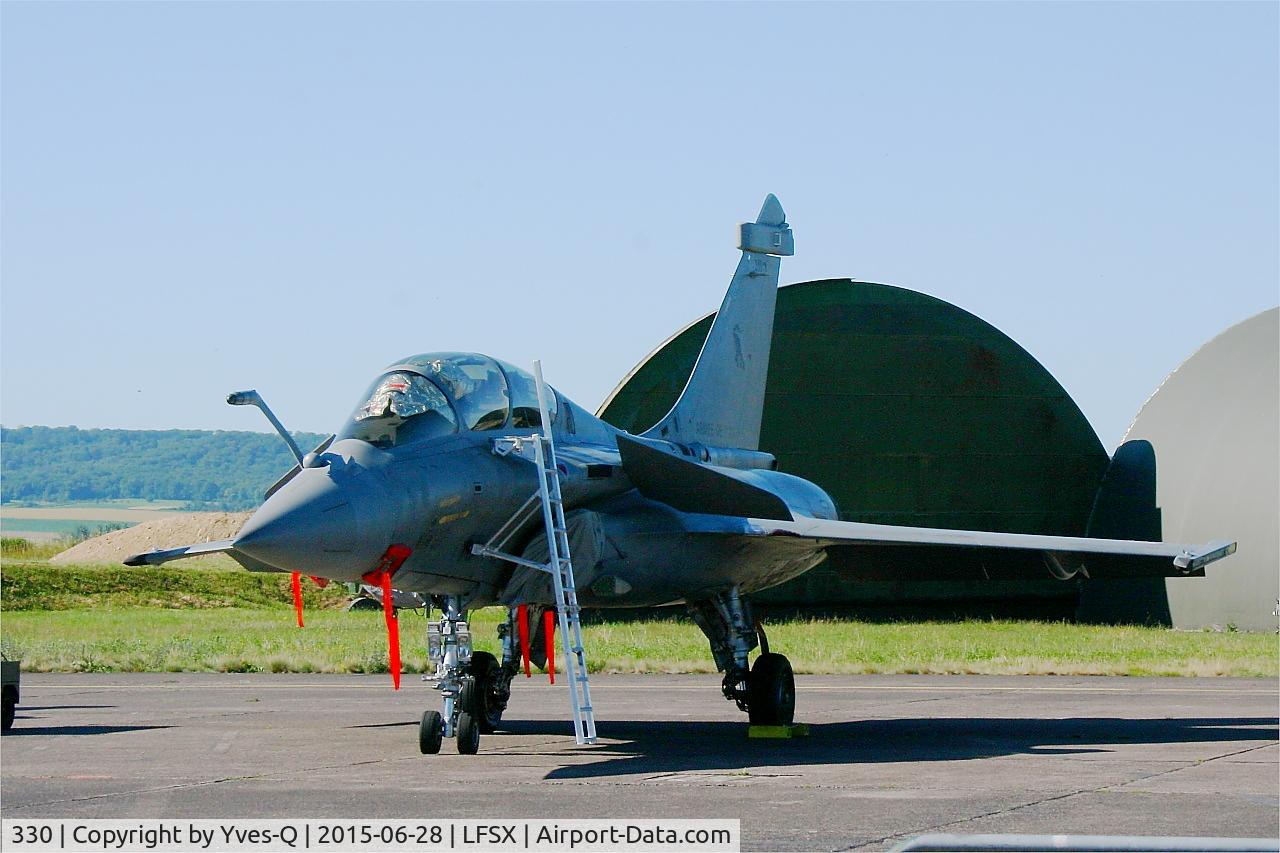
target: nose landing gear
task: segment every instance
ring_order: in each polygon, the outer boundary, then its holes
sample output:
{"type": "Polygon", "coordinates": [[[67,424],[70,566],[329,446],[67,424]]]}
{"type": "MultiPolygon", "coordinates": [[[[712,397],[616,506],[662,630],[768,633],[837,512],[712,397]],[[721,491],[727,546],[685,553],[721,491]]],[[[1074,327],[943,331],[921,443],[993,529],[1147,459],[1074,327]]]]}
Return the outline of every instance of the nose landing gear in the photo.
{"type": "Polygon", "coordinates": [[[428,655],[435,664],[435,674],[422,676],[424,681],[431,681],[442,697],[443,712],[427,711],[421,719],[419,729],[419,747],[424,754],[439,753],[444,738],[457,736],[459,752],[473,754],[478,748],[479,734],[468,706],[472,702],[474,677],[469,673],[472,657],[470,631],[457,596],[447,596],[439,622],[428,624],[428,655]]]}
{"type": "Polygon", "coordinates": [[[488,652],[472,651],[470,630],[457,597],[449,596],[445,600],[441,619],[428,625],[428,654],[436,667],[434,675],[422,677],[442,693],[443,712],[429,710],[423,714],[419,728],[419,747],[423,754],[438,754],[446,737],[455,737],[459,754],[474,754],[478,751],[480,735],[494,732],[499,725],[510,696],[511,681],[517,669],[509,631],[500,632],[503,643],[503,664],[488,652]]]}

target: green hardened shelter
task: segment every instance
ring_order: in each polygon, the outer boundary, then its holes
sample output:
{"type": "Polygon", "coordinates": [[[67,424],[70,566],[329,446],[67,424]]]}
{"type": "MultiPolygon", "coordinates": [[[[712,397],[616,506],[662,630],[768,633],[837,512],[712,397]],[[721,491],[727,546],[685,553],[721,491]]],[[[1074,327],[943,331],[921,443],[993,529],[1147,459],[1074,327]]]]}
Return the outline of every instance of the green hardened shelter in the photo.
{"type": "MultiPolygon", "coordinates": [[[[780,470],[815,481],[831,494],[844,520],[918,526],[1082,536],[1109,458],[1088,421],[1058,382],[1018,344],[982,319],[939,299],[898,287],[840,279],[799,283],[779,288],[760,448],[776,455],[780,470]]],[[[1078,586],[1048,579],[1037,558],[1029,561],[1025,580],[934,582],[904,581],[853,581],[833,559],[799,579],[756,597],[773,604],[818,605],[906,604],[980,599],[1031,604],[1032,610],[1072,614],[1078,586]]],[[[622,429],[640,433],[665,415],[685,385],[714,316],[709,314],[672,336],[634,369],[602,405],[599,416],[622,429]]]]}

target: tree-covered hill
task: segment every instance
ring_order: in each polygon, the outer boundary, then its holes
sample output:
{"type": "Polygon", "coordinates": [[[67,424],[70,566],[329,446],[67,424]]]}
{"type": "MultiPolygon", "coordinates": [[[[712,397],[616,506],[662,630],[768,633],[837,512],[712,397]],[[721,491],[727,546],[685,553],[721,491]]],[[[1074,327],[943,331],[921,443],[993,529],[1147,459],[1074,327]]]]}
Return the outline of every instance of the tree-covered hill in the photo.
{"type": "MultiPolygon", "coordinates": [[[[251,508],[261,502],[264,491],[292,466],[294,460],[279,435],[250,432],[183,430],[152,431],[37,427],[0,428],[0,473],[3,501],[47,501],[133,499],[190,501],[194,507],[234,510],[251,508]]],[[[305,452],[318,444],[322,435],[298,432],[293,435],[305,452]]]]}

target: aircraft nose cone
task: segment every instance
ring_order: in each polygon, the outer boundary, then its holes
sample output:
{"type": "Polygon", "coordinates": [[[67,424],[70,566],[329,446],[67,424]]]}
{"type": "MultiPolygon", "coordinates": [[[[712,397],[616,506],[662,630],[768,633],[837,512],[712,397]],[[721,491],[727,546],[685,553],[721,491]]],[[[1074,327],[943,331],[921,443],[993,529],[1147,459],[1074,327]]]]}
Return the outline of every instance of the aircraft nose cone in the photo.
{"type": "Polygon", "coordinates": [[[332,576],[335,570],[347,573],[358,568],[355,564],[358,533],[351,498],[323,469],[303,469],[288,483],[266,501],[245,524],[232,544],[236,549],[256,559],[285,570],[332,576]]]}

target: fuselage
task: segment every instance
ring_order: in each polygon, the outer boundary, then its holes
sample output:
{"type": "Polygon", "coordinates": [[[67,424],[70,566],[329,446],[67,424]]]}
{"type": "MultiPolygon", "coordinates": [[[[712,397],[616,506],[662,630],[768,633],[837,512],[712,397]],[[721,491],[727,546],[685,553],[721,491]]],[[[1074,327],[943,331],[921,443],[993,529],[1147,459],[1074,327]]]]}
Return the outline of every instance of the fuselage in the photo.
{"type": "MultiPolygon", "coordinates": [[[[408,545],[413,552],[393,577],[396,588],[407,591],[460,596],[467,606],[501,603],[552,603],[546,575],[494,558],[473,555],[471,546],[487,542],[537,490],[537,468],[523,457],[495,453],[495,440],[541,432],[532,377],[517,368],[478,355],[450,353],[416,356],[386,369],[333,443],[266,499],[235,540],[235,548],[276,568],[352,582],[374,569],[390,544],[408,545]]],[[[737,586],[747,592],[786,581],[820,562],[824,554],[810,542],[770,537],[725,536],[723,517],[709,536],[708,516],[681,512],[640,495],[626,476],[614,436],[621,432],[547,387],[563,497],[568,515],[580,603],[589,607],[630,607],[673,603],[737,586]]],[[[830,498],[817,485],[771,470],[752,473],[805,513],[836,514],[830,498]]],[[[505,545],[514,554],[546,552],[540,514],[534,513],[505,545]]]]}

